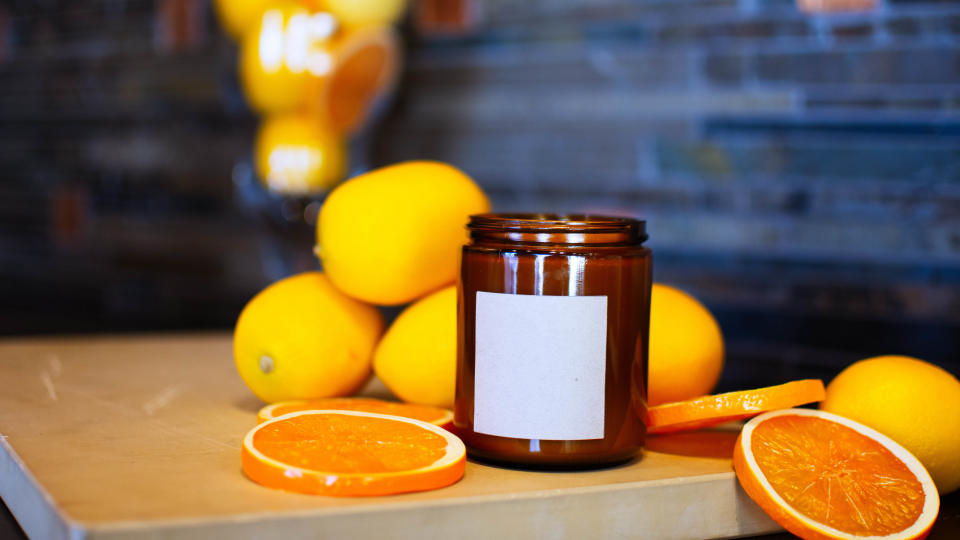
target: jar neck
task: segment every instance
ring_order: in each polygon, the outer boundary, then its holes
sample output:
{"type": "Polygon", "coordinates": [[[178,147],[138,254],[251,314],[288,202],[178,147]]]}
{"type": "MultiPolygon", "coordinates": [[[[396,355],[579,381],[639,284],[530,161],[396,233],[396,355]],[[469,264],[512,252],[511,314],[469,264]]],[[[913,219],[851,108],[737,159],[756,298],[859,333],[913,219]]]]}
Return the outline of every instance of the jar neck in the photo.
{"type": "Polygon", "coordinates": [[[582,245],[600,246],[631,245],[642,244],[647,238],[644,221],[631,218],[589,215],[543,214],[525,213],[491,214],[472,215],[467,226],[471,240],[475,243],[492,242],[496,243],[582,245]]]}

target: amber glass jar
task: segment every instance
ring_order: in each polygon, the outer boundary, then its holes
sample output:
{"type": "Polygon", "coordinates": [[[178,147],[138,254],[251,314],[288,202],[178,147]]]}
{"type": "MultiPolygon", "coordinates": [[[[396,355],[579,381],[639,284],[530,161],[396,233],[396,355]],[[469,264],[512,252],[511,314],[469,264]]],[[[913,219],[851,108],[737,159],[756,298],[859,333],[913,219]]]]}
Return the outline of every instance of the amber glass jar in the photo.
{"type": "Polygon", "coordinates": [[[641,245],[646,238],[644,222],[627,218],[575,215],[529,214],[483,214],[470,217],[470,242],[464,246],[458,302],[458,359],[454,425],[472,457],[509,464],[538,467],[571,467],[600,466],[627,460],[639,454],[646,433],[642,419],[646,401],[647,346],[652,263],[650,250],[641,245]]]}

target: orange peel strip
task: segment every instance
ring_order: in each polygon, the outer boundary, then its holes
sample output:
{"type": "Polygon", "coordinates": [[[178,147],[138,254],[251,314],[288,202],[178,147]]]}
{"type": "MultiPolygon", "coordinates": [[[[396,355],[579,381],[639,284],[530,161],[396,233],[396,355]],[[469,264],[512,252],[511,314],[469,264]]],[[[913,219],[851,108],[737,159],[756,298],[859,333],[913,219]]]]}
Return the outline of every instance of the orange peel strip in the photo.
{"type": "Polygon", "coordinates": [[[768,411],[793,407],[823,400],[825,396],[825,389],[822,381],[818,379],[805,379],[774,386],[707,396],[684,401],[664,404],[648,408],[645,416],[649,434],[666,433],[698,429],[731,421],[745,419],[768,411]]]}

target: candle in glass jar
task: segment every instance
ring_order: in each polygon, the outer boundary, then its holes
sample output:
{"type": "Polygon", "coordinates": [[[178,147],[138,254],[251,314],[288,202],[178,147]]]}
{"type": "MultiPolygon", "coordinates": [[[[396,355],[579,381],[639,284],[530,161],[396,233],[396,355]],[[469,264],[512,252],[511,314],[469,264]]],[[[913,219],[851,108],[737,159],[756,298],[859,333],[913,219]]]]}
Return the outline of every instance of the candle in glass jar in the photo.
{"type": "Polygon", "coordinates": [[[464,245],[458,303],[458,359],[454,426],[473,457],[522,466],[549,467],[599,466],[624,461],[638,455],[646,433],[642,420],[646,402],[647,346],[652,263],[650,250],[642,245],[646,238],[644,222],[628,218],[574,215],[530,214],[484,214],[470,217],[470,243],[464,245]]]}

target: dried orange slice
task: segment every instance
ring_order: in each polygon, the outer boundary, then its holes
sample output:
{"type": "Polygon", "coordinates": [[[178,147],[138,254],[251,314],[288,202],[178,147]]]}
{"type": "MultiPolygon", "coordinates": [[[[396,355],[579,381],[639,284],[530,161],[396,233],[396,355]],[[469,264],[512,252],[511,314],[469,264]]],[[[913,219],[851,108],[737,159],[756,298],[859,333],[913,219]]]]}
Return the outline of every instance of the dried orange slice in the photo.
{"type": "Polygon", "coordinates": [[[451,433],[435,425],[403,417],[358,411],[308,410],[289,413],[260,424],[245,435],[241,453],[242,470],[251,480],[268,487],[301,493],[340,496],[371,496],[437,489],[457,482],[464,475],[466,451],[463,442],[451,433]]]}
{"type": "Polygon", "coordinates": [[[314,79],[307,85],[306,110],[318,121],[332,128],[335,132],[348,135],[354,133],[364,125],[373,105],[391,91],[397,82],[401,63],[399,38],[391,27],[361,27],[344,30],[334,41],[331,54],[333,59],[330,75],[314,79]]]}
{"type": "Polygon", "coordinates": [[[820,379],[806,379],[763,388],[706,396],[689,400],[664,404],[647,409],[646,420],[649,433],[654,434],[697,429],[735,420],[745,419],[767,411],[794,407],[823,400],[825,396],[825,387],[820,379]]]}
{"type": "Polygon", "coordinates": [[[266,421],[291,412],[323,409],[363,411],[411,418],[443,427],[451,424],[453,417],[452,411],[437,407],[406,403],[394,402],[371,398],[352,397],[312,400],[287,401],[270,404],[259,410],[257,418],[258,423],[266,421]]]}
{"type": "Polygon", "coordinates": [[[805,539],[875,539],[894,540],[924,538],[929,532],[939,511],[939,497],[932,479],[918,460],[900,445],[878,432],[851,420],[827,412],[805,409],[791,409],[766,413],[747,422],[735,446],[733,464],[740,483],[748,495],[778,523],[790,532],[805,539]]]}

